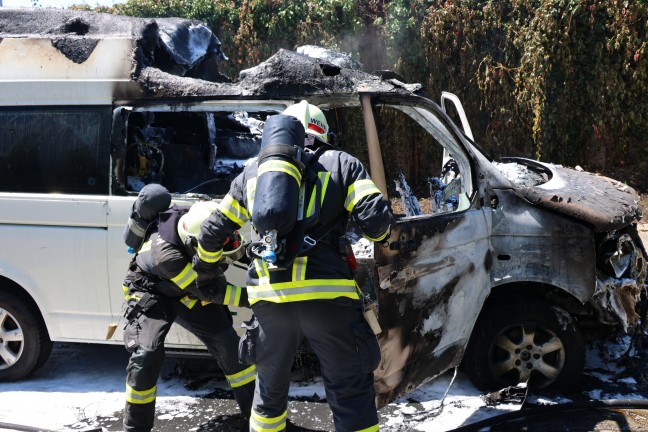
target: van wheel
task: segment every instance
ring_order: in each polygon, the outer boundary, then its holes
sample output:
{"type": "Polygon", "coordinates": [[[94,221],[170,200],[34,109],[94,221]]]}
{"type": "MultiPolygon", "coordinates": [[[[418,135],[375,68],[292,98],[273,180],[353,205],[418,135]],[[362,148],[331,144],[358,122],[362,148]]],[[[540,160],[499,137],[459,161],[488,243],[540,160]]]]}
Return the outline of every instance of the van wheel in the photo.
{"type": "Polygon", "coordinates": [[[0,292],[0,381],[15,381],[23,378],[32,373],[46,361],[52,351],[52,343],[49,338],[46,328],[39,315],[35,310],[20,298],[5,292],[0,292]]]}
{"type": "Polygon", "coordinates": [[[482,313],[476,324],[464,357],[465,370],[474,385],[482,391],[494,391],[526,381],[530,388],[553,389],[566,388],[577,384],[581,377],[585,362],[583,341],[572,317],[566,310],[537,299],[528,299],[493,305],[482,313]]]}

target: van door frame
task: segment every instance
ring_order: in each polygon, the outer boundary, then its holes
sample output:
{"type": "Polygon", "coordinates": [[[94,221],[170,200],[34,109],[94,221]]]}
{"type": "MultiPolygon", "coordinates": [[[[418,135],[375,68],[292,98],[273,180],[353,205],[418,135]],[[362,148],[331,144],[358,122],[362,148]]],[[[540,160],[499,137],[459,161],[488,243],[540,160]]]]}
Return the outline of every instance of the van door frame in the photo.
{"type": "MultiPolygon", "coordinates": [[[[374,373],[378,407],[383,406],[460,363],[473,327],[490,289],[490,236],[491,228],[490,209],[479,205],[476,168],[460,131],[443,111],[427,98],[361,94],[363,111],[381,103],[400,110],[430,132],[434,126],[420,110],[429,111],[447,131],[438,128],[433,132],[453,141],[452,152],[463,155],[460,162],[465,178],[464,191],[469,193],[467,207],[456,212],[399,218],[393,226],[389,240],[375,246],[377,282],[371,285],[379,287],[377,295],[381,332],[378,336],[382,357],[381,362],[374,373]]],[[[370,160],[371,178],[382,184],[386,194],[385,166],[375,154],[370,160]]],[[[369,151],[380,151],[380,145],[371,130],[376,130],[374,116],[365,114],[369,151]]]]}

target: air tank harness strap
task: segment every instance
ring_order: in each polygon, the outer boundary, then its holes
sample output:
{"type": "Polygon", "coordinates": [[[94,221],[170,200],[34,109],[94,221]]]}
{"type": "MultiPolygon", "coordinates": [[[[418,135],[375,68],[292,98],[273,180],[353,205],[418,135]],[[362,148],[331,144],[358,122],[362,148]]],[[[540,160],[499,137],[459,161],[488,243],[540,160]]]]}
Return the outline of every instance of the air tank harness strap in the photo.
{"type": "Polygon", "coordinates": [[[156,297],[147,292],[143,294],[141,298],[138,301],[125,316],[128,322],[130,322],[135,319],[148,310],[157,303],[156,297]]]}
{"type": "Polygon", "coordinates": [[[306,167],[305,160],[305,154],[303,149],[299,147],[287,144],[272,144],[264,147],[259,151],[258,158],[259,164],[268,157],[282,156],[293,161],[299,170],[303,173],[306,167]]]}
{"type": "Polygon", "coordinates": [[[331,231],[340,221],[346,214],[343,212],[326,223],[316,227],[313,231],[305,235],[302,243],[297,252],[296,256],[301,256],[305,255],[318,245],[320,242],[324,245],[329,245],[335,248],[336,250],[339,249],[338,241],[338,237],[334,237],[329,235],[331,231]]]}

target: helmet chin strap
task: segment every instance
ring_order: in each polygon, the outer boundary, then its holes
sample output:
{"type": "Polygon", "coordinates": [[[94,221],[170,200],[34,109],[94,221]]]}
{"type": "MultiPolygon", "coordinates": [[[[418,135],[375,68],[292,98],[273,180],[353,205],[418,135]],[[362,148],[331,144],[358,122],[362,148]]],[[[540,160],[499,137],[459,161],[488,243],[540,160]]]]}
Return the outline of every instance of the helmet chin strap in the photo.
{"type": "Polygon", "coordinates": [[[189,255],[190,256],[191,256],[195,255],[197,251],[198,243],[197,239],[193,236],[189,235],[188,234],[184,241],[184,245],[185,249],[189,255]]]}

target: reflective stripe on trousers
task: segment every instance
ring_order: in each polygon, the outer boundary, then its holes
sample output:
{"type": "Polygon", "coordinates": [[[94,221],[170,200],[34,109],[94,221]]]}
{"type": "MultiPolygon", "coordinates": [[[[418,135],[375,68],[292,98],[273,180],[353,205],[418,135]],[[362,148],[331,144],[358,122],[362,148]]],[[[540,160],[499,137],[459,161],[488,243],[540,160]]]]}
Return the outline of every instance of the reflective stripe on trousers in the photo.
{"type": "Polygon", "coordinates": [[[149,389],[139,391],[134,389],[127,384],[126,385],[126,399],[129,403],[136,404],[147,404],[155,401],[156,397],[156,391],[157,387],[155,386],[149,389]]]}
{"type": "Polygon", "coordinates": [[[282,431],[286,429],[286,424],[287,410],[279,416],[271,418],[266,418],[259,414],[254,410],[252,410],[250,421],[250,425],[249,432],[271,432],[282,431]]]}
{"type": "Polygon", "coordinates": [[[253,365],[237,373],[230,375],[225,375],[226,378],[231,388],[235,388],[240,387],[251,382],[255,380],[256,376],[256,367],[257,366],[253,365]]]}

